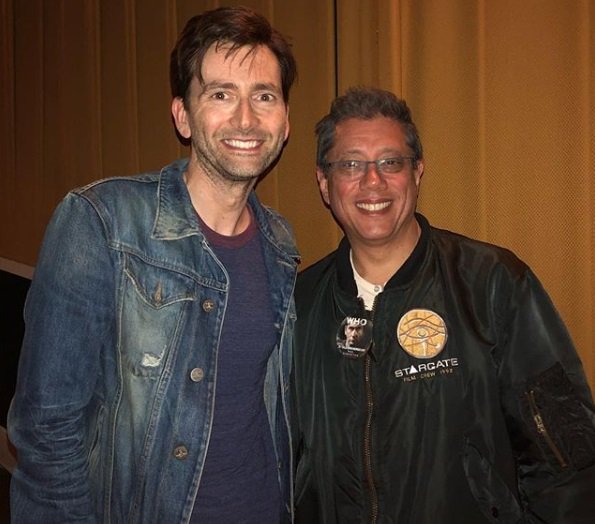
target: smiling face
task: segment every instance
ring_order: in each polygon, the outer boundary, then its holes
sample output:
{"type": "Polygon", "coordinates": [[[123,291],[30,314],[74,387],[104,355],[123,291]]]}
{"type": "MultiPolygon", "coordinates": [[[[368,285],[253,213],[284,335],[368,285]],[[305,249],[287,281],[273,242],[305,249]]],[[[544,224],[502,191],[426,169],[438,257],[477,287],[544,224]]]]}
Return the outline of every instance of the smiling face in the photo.
{"type": "Polygon", "coordinates": [[[269,168],[279,154],[289,133],[288,110],[282,96],[280,67],[275,55],[266,47],[258,47],[253,50],[245,46],[227,56],[228,46],[212,46],[205,55],[202,65],[203,84],[195,77],[191,82],[186,107],[181,98],[175,98],[172,103],[172,113],[180,136],[191,139],[192,153],[189,169],[191,176],[196,172],[204,174],[214,181],[241,182],[254,181],[269,168]]]}
{"type": "MultiPolygon", "coordinates": [[[[345,232],[353,248],[379,246],[403,248],[417,237],[417,225],[414,215],[424,163],[418,159],[415,167],[408,160],[400,172],[384,175],[378,172],[375,164],[370,164],[365,175],[358,180],[350,180],[330,172],[327,177],[320,168],[316,170],[321,194],[345,232]]],[[[348,160],[375,160],[403,156],[412,156],[412,152],[407,146],[402,126],[395,120],[380,116],[369,120],[350,118],[336,125],[334,144],[325,159],[329,162],[348,160]]]]}

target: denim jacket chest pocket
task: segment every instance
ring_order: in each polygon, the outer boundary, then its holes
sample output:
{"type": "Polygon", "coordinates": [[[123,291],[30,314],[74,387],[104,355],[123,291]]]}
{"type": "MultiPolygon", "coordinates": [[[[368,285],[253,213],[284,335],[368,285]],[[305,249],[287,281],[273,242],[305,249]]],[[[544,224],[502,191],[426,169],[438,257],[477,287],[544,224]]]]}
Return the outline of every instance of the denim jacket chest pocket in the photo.
{"type": "Polygon", "coordinates": [[[196,282],[190,277],[179,272],[151,264],[133,255],[125,255],[121,292],[120,345],[124,370],[138,377],[156,379],[162,372],[167,363],[168,354],[178,338],[184,322],[184,312],[188,304],[196,299],[197,291],[196,282]]]}

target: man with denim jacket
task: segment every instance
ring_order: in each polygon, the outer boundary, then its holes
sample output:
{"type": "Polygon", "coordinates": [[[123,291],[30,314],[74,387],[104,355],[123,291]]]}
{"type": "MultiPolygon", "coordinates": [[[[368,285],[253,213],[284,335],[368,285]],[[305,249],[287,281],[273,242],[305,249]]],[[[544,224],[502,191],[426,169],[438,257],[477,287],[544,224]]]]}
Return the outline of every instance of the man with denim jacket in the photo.
{"type": "Polygon", "coordinates": [[[279,155],[289,132],[287,97],[297,70],[288,42],[261,16],[245,8],[220,8],[190,19],[171,54],[172,115],[179,135],[191,143],[190,159],[171,163],[159,172],[96,182],[68,194],[56,211],[47,230],[26,307],[26,328],[16,392],[9,416],[10,436],[19,453],[11,488],[11,509],[13,522],[51,523],[82,522],[144,523],[215,522],[283,523],[292,520],[287,384],[291,363],[289,342],[295,317],[292,295],[298,259],[291,229],[282,217],[260,204],[252,188],[279,155]]]}
{"type": "Polygon", "coordinates": [[[322,196],[346,234],[336,250],[300,274],[296,285],[295,380],[297,474],[295,482],[297,524],[585,524],[595,522],[595,410],[580,361],[560,317],[533,272],[510,251],[431,226],[423,216],[415,212],[424,166],[421,142],[406,103],[387,91],[364,88],[350,90],[333,102],[330,113],[318,123],[317,177],[322,196]],[[346,325],[363,328],[356,348],[345,343],[346,325]]]}

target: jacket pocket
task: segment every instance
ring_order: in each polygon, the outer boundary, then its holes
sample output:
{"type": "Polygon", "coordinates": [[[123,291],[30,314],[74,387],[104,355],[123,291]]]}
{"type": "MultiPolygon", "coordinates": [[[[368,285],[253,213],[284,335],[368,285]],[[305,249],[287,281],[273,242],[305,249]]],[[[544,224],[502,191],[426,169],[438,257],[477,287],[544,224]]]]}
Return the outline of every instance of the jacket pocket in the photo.
{"type": "Polygon", "coordinates": [[[182,322],[185,305],[196,298],[196,285],[193,279],[181,273],[151,264],[135,256],[126,255],[122,283],[120,345],[124,365],[133,375],[149,378],[159,376],[163,367],[167,351],[175,340],[182,322]]]}
{"type": "Polygon", "coordinates": [[[472,443],[470,439],[466,437],[463,453],[463,466],[470,490],[478,505],[488,522],[495,524],[515,524],[523,522],[522,510],[515,496],[509,487],[502,479],[490,461],[483,455],[478,447],[472,443]]]}
{"type": "Polygon", "coordinates": [[[537,445],[544,459],[552,466],[560,470],[574,469],[581,470],[595,464],[595,428],[588,411],[579,398],[560,363],[559,362],[527,383],[525,391],[521,394],[520,403],[532,439],[537,445]]]}

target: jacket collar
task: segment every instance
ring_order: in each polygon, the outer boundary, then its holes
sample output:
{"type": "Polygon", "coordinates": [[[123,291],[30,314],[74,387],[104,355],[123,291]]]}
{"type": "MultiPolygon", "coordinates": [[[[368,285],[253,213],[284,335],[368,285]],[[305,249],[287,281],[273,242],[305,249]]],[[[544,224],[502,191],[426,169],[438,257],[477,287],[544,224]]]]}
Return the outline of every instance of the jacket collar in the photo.
{"type": "Polygon", "coordinates": [[[188,159],[180,159],[161,169],[159,177],[157,201],[157,208],[153,231],[153,237],[160,240],[174,240],[197,234],[202,235],[196,214],[191,202],[190,196],[183,179],[183,174],[188,164],[188,159]]]}
{"type": "MultiPolygon", "coordinates": [[[[163,168],[160,173],[158,186],[157,207],[153,230],[153,238],[161,240],[175,240],[194,235],[204,238],[199,221],[191,201],[183,176],[188,164],[188,159],[180,159],[163,168]]],[[[250,205],[256,219],[259,229],[267,240],[285,255],[295,259],[299,259],[299,255],[293,238],[293,234],[284,220],[277,213],[261,204],[253,190],[248,199],[248,205],[250,205]]]]}
{"type": "MultiPolygon", "coordinates": [[[[409,257],[405,262],[388,281],[385,287],[387,289],[403,286],[411,282],[418,272],[426,255],[429,244],[431,230],[428,220],[422,215],[416,212],[415,216],[421,228],[421,232],[420,237],[414,249],[409,257]]],[[[357,290],[349,255],[351,247],[346,237],[343,237],[337,249],[337,267],[339,284],[342,289],[353,295],[357,295],[357,290]]]]}

